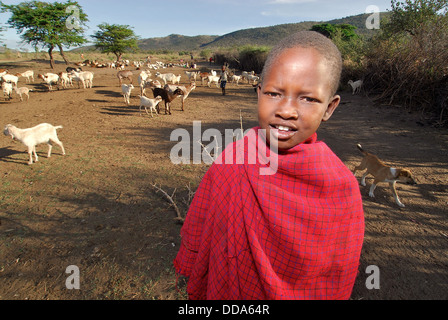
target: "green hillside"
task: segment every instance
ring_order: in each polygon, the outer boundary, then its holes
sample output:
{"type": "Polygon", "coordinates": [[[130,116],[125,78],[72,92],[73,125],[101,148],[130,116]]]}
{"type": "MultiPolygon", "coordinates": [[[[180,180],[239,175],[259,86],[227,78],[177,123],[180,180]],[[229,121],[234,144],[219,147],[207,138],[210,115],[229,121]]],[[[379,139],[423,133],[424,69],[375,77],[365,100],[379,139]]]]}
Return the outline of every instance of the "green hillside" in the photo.
{"type": "MultiPolygon", "coordinates": [[[[166,37],[150,38],[139,40],[138,44],[141,51],[158,51],[162,50],[181,51],[188,51],[217,48],[236,47],[246,45],[271,46],[287,35],[298,31],[309,30],[313,25],[323,23],[339,24],[344,23],[350,24],[357,27],[356,32],[361,35],[370,36],[377,32],[374,30],[368,30],[365,25],[366,20],[370,14],[361,14],[328,21],[309,21],[297,23],[292,23],[266,27],[253,28],[240,30],[220,36],[207,35],[187,36],[176,34],[172,34],[166,37]]],[[[75,51],[83,51],[94,50],[93,45],[72,50],[75,51]]],[[[382,18],[386,17],[389,13],[382,13],[382,18]]]]}

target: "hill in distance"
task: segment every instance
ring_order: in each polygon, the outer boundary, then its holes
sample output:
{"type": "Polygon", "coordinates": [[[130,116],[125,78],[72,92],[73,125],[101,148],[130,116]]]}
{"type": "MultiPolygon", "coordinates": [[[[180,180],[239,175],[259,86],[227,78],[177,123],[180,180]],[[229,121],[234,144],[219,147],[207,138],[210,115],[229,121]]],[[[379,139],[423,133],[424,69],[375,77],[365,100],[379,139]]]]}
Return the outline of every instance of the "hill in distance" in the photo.
{"type": "MultiPolygon", "coordinates": [[[[174,34],[164,37],[142,39],[137,42],[141,51],[158,51],[162,50],[181,51],[188,51],[232,47],[236,47],[245,45],[272,46],[281,39],[292,33],[299,31],[308,30],[314,25],[323,23],[338,24],[348,23],[357,27],[356,32],[361,35],[369,37],[375,34],[376,30],[370,30],[366,28],[365,23],[370,14],[361,14],[328,21],[309,21],[297,23],[282,24],[273,26],[244,29],[229,33],[221,36],[211,35],[186,36],[178,34],[174,34]]],[[[79,51],[94,50],[95,46],[89,46],[75,49],[72,51],[79,51]]],[[[390,13],[386,12],[381,14],[382,19],[390,13]]]]}

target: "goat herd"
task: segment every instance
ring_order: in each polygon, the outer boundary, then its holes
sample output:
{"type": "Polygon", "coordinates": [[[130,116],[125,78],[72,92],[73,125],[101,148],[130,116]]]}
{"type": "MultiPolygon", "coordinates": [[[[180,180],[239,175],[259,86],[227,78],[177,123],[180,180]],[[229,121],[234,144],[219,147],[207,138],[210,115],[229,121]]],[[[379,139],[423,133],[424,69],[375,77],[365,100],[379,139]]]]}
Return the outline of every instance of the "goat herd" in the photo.
{"type": "MultiPolygon", "coordinates": [[[[160,114],[159,104],[164,100],[165,106],[165,114],[171,115],[171,102],[179,96],[182,101],[182,111],[184,111],[185,100],[196,87],[196,82],[200,80],[202,85],[210,87],[213,83],[219,88],[220,77],[214,69],[205,72],[192,69],[184,72],[188,79],[188,85],[181,85],[181,74],[177,75],[171,72],[165,73],[159,72],[163,69],[176,66],[172,64],[168,65],[158,61],[154,64],[146,64],[148,70],[141,70],[142,65],[137,65],[139,94],[140,102],[139,110],[141,115],[142,108],[153,117],[153,112],[160,114]],[[149,87],[152,91],[153,98],[146,97],[146,91],[149,87]],[[153,71],[155,78],[151,78],[153,71]]],[[[29,158],[28,165],[33,163],[32,154],[37,162],[36,145],[46,142],[49,146],[48,157],[50,157],[52,145],[58,145],[65,155],[65,151],[62,142],[58,139],[56,130],[62,128],[62,126],[55,127],[45,123],[32,128],[20,129],[10,124],[5,127],[4,134],[23,143],[28,148],[29,158]]],[[[67,67],[65,72],[37,74],[37,78],[42,80],[50,92],[56,86],[58,90],[73,87],[75,81],[80,89],[82,84],[84,89],[93,88],[94,72],[81,70],[81,65],[76,63],[76,67],[67,67]]],[[[24,94],[30,100],[30,93],[34,90],[24,86],[19,87],[18,82],[21,77],[25,78],[25,83],[30,84],[35,81],[35,74],[33,70],[17,73],[11,73],[5,69],[0,69],[0,81],[5,100],[11,100],[14,91],[22,102],[24,94]]],[[[117,75],[126,106],[130,104],[131,91],[135,88],[133,84],[133,79],[135,71],[127,70],[121,66],[106,66],[117,69],[117,75]],[[122,83],[128,80],[128,84],[122,83]]],[[[260,78],[252,72],[243,71],[240,76],[229,70],[229,80],[237,85],[245,80],[255,86],[260,78]]],[[[96,65],[86,64],[90,67],[99,67],[96,65]]]]}

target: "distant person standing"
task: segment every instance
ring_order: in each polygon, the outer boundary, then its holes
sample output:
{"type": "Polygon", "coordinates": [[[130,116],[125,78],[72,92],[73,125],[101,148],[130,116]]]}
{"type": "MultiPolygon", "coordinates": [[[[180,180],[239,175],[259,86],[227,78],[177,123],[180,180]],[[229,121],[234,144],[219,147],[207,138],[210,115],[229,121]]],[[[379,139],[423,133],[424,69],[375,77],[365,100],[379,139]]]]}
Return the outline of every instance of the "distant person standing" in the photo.
{"type": "Polygon", "coordinates": [[[228,74],[224,65],[222,68],[220,79],[221,84],[220,84],[222,91],[222,95],[225,95],[226,93],[226,86],[228,79],[228,74]]]}

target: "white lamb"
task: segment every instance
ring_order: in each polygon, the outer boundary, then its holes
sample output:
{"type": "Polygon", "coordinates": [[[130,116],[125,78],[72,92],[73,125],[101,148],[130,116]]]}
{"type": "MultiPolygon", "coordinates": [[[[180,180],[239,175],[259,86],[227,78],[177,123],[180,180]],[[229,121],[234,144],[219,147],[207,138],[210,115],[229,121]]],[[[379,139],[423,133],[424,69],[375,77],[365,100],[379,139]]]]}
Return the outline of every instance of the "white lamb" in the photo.
{"type": "Polygon", "coordinates": [[[351,80],[349,80],[348,83],[352,88],[352,95],[353,95],[360,92],[363,84],[363,82],[364,81],[360,80],[354,82],[351,80]]]}
{"type": "Polygon", "coordinates": [[[233,75],[231,78],[231,82],[236,83],[237,87],[239,84],[240,79],[241,81],[241,76],[233,75]]]}
{"type": "Polygon", "coordinates": [[[83,85],[83,87],[84,89],[93,87],[93,81],[94,75],[93,73],[89,71],[85,71],[77,72],[73,70],[71,72],[72,76],[72,80],[78,81],[78,88],[80,87],[79,83],[80,81],[83,85]]]}
{"type": "Polygon", "coordinates": [[[73,87],[72,80],[72,75],[66,72],[60,72],[59,75],[60,81],[63,88],[67,88],[68,86],[69,85],[73,87]]]}
{"type": "Polygon", "coordinates": [[[38,77],[45,81],[48,84],[50,92],[52,89],[52,84],[54,83],[58,84],[59,80],[59,75],[52,73],[47,73],[43,74],[39,74],[38,77]]]}
{"type": "Polygon", "coordinates": [[[24,129],[20,129],[10,124],[7,125],[4,130],[4,135],[9,136],[23,143],[28,148],[29,160],[28,164],[31,165],[33,164],[32,154],[34,153],[36,163],[38,161],[38,157],[36,151],[36,145],[46,143],[49,145],[48,158],[51,158],[52,144],[57,144],[62,150],[62,154],[65,155],[65,151],[64,147],[62,143],[58,138],[56,129],[62,129],[62,126],[55,127],[50,124],[44,123],[31,128],[24,129]]]}
{"type": "Polygon", "coordinates": [[[31,82],[30,78],[32,78],[33,83],[34,81],[34,71],[32,70],[27,70],[29,71],[24,71],[26,72],[16,74],[16,76],[20,77],[24,77],[26,78],[26,82],[31,82]]]}
{"type": "Polygon", "coordinates": [[[11,83],[3,82],[2,85],[2,90],[4,94],[5,98],[5,100],[7,99],[11,99],[12,97],[12,95],[13,87],[11,83]]]}
{"type": "Polygon", "coordinates": [[[32,91],[32,90],[26,87],[19,87],[21,88],[14,87],[14,89],[16,93],[16,94],[20,96],[20,100],[23,101],[23,99],[22,95],[25,94],[27,96],[27,100],[29,100],[29,92],[32,91]]]}
{"type": "Polygon", "coordinates": [[[211,86],[212,83],[216,83],[216,87],[219,87],[220,77],[221,76],[212,76],[212,75],[208,77],[208,87],[212,87],[211,86]]]}
{"type": "Polygon", "coordinates": [[[134,89],[134,86],[132,84],[126,85],[128,84],[122,84],[122,92],[124,99],[125,102],[128,106],[130,103],[130,98],[132,89],[134,89]]]}
{"type": "Polygon", "coordinates": [[[151,74],[151,72],[149,71],[142,71],[139,76],[138,78],[138,82],[141,90],[141,95],[145,94],[144,93],[144,89],[145,85],[149,78],[151,74]]]}
{"type": "Polygon", "coordinates": [[[191,81],[196,81],[198,74],[199,76],[199,71],[195,71],[189,72],[191,71],[185,71],[186,76],[187,74],[188,79],[191,83],[191,81]]]}
{"type": "Polygon", "coordinates": [[[140,107],[139,109],[141,113],[141,110],[142,106],[144,107],[147,114],[149,115],[147,108],[149,107],[151,112],[151,117],[153,117],[152,110],[153,112],[153,109],[158,116],[157,105],[162,101],[162,97],[160,96],[158,96],[152,99],[148,98],[144,96],[139,96],[140,98],[140,107]]]}
{"type": "Polygon", "coordinates": [[[1,77],[2,81],[7,82],[13,83],[15,87],[16,85],[17,87],[18,79],[20,79],[16,76],[11,74],[6,74],[1,77]]]}
{"type": "Polygon", "coordinates": [[[168,82],[172,82],[174,85],[174,80],[176,76],[172,73],[160,74],[162,73],[158,72],[155,74],[157,79],[158,78],[159,78],[163,80],[165,86],[167,83],[168,82]]]}

